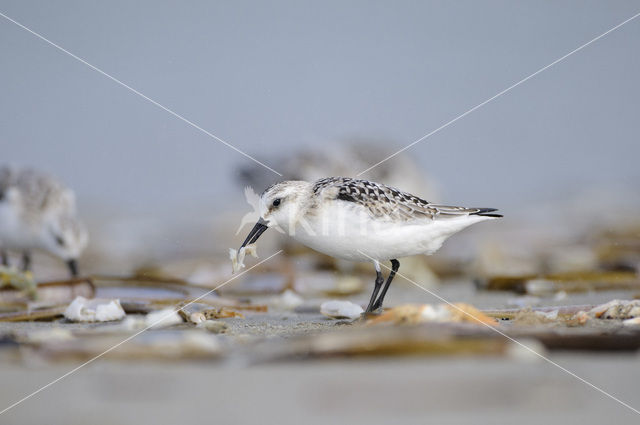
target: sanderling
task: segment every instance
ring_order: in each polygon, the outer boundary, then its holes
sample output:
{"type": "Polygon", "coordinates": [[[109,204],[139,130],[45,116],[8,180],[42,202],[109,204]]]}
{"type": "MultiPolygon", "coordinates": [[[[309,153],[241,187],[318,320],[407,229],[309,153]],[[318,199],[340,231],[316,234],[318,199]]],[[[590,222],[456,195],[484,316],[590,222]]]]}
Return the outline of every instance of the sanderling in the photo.
{"type": "Polygon", "coordinates": [[[366,311],[371,312],[381,307],[389,286],[400,266],[398,258],[420,254],[431,254],[440,248],[444,241],[453,234],[477,222],[503,217],[493,208],[471,208],[433,204],[416,196],[385,185],[365,180],[340,177],[328,177],[313,182],[299,181],[286,181],[272,185],[263,192],[260,198],[260,217],[239,250],[240,255],[244,253],[243,248],[254,243],[267,228],[277,226],[284,230],[297,241],[329,256],[354,261],[373,262],[376,270],[375,286],[366,311]],[[391,260],[391,271],[385,283],[378,262],[391,260]]]}
{"type": "Polygon", "coordinates": [[[23,270],[30,269],[30,253],[32,249],[42,249],[66,261],[72,275],[77,276],[77,259],[87,244],[88,238],[85,228],[76,217],[74,193],[55,179],[31,169],[22,168],[0,167],[0,252],[3,264],[8,265],[7,250],[17,250],[23,253],[23,270]]]}

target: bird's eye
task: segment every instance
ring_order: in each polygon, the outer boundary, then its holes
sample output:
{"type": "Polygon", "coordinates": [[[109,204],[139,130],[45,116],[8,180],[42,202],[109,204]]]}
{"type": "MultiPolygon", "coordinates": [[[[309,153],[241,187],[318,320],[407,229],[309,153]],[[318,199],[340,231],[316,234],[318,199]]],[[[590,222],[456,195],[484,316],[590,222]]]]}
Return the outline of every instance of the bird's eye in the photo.
{"type": "Polygon", "coordinates": [[[273,206],[276,207],[280,205],[281,201],[281,200],[282,199],[278,198],[273,201],[273,206]]]}
{"type": "Polygon", "coordinates": [[[63,245],[64,247],[65,243],[64,239],[60,236],[56,235],[55,238],[57,244],[62,247],[63,245]]]}

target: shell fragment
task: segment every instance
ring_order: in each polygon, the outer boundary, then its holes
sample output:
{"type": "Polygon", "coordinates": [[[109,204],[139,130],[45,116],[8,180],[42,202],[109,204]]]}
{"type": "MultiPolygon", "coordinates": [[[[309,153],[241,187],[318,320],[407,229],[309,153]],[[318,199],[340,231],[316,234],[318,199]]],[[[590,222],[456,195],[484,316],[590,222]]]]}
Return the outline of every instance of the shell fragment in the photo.
{"type": "Polygon", "coordinates": [[[232,262],[232,267],[233,273],[237,273],[240,269],[245,267],[244,262],[245,255],[249,254],[255,258],[258,258],[257,247],[255,243],[254,244],[250,244],[243,247],[238,250],[231,248],[229,250],[229,257],[232,262]]]}

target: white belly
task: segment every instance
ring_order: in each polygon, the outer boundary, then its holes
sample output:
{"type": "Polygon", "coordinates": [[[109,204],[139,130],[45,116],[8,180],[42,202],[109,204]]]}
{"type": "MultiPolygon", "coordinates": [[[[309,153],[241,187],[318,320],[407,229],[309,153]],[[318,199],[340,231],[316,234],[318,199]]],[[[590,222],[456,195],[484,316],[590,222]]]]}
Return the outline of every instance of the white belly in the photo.
{"type": "Polygon", "coordinates": [[[21,250],[33,248],[36,243],[36,231],[26,224],[18,212],[17,209],[6,203],[0,203],[0,246],[9,249],[21,250]]]}
{"type": "Polygon", "coordinates": [[[490,219],[490,217],[474,216],[464,216],[453,218],[396,223],[373,220],[367,216],[353,215],[353,210],[348,208],[331,208],[320,212],[311,219],[299,223],[291,237],[317,251],[338,258],[355,261],[369,261],[373,259],[381,261],[421,254],[431,254],[440,248],[448,237],[474,223],[490,219]]]}

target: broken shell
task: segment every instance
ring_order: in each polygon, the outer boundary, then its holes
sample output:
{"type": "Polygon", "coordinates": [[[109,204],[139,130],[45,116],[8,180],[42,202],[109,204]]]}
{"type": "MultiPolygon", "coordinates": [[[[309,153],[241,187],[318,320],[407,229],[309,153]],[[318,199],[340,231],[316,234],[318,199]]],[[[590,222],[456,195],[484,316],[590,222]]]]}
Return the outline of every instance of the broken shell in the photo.
{"type": "Polygon", "coordinates": [[[174,309],[168,308],[149,313],[145,317],[145,322],[147,327],[154,328],[162,328],[172,326],[178,324],[183,323],[182,317],[174,309]]]}
{"type": "Polygon", "coordinates": [[[203,322],[207,320],[205,316],[202,312],[194,312],[196,313],[192,313],[189,317],[189,321],[193,323],[198,324],[203,322]]]}
{"type": "Polygon", "coordinates": [[[65,318],[70,321],[79,322],[99,322],[121,320],[126,315],[118,299],[94,299],[88,300],[81,296],[77,296],[67,308],[64,313],[65,318]]]}
{"type": "Polygon", "coordinates": [[[588,312],[588,313],[594,317],[602,319],[617,319],[621,320],[628,319],[640,316],[640,300],[613,300],[609,302],[595,307],[588,312]]]}
{"type": "Polygon", "coordinates": [[[359,318],[364,311],[362,307],[349,301],[331,300],[333,301],[328,301],[321,304],[320,312],[325,316],[336,319],[354,319],[359,318]]]}

